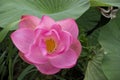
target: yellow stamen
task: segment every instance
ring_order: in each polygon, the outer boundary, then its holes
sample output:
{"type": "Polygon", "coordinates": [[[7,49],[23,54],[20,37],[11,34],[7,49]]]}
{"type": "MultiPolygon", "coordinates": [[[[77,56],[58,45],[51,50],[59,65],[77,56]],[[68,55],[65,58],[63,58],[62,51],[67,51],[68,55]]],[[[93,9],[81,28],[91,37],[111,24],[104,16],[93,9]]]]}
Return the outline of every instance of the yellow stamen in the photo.
{"type": "Polygon", "coordinates": [[[53,52],[55,50],[56,46],[55,41],[54,40],[50,38],[51,39],[47,39],[45,42],[46,44],[46,48],[49,53],[53,52]]]}

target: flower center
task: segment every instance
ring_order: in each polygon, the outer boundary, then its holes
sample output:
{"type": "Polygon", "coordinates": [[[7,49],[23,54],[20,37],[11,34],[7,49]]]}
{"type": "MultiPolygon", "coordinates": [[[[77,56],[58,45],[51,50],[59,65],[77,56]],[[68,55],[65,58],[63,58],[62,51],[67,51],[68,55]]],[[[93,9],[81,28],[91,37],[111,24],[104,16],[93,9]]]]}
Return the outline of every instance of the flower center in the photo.
{"type": "Polygon", "coordinates": [[[55,50],[56,46],[55,41],[54,40],[50,38],[51,39],[47,39],[45,42],[46,44],[46,48],[49,53],[53,52],[55,50]]]}

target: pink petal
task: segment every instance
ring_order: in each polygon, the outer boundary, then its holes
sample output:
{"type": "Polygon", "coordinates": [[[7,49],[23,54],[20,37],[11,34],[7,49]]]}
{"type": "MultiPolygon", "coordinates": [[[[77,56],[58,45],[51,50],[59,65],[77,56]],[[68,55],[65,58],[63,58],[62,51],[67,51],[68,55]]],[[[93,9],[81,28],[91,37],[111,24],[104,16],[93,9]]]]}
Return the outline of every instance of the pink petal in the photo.
{"type": "Polygon", "coordinates": [[[18,53],[21,58],[27,63],[30,64],[34,64],[32,63],[28,60],[27,59],[22,52],[20,52],[18,53]]]}
{"type": "Polygon", "coordinates": [[[58,56],[52,57],[50,59],[51,64],[56,67],[59,68],[70,68],[74,66],[76,64],[77,60],[77,56],[75,52],[71,49],[67,51],[67,52],[59,54],[58,56]]]}
{"type": "Polygon", "coordinates": [[[36,65],[37,69],[42,73],[47,75],[51,75],[55,74],[60,71],[60,69],[53,66],[49,63],[44,64],[36,65]]]}
{"type": "Polygon", "coordinates": [[[58,21],[57,24],[61,25],[62,29],[71,33],[73,37],[77,38],[78,36],[79,30],[78,32],[78,27],[75,21],[76,20],[70,19],[66,19],[64,20],[58,21]]]}
{"type": "Polygon", "coordinates": [[[40,21],[41,20],[37,17],[29,15],[25,15],[21,17],[21,20],[19,24],[19,28],[26,28],[35,29],[35,27],[39,25],[40,21]]]}
{"type": "Polygon", "coordinates": [[[33,31],[28,29],[22,28],[23,29],[19,29],[14,32],[11,34],[11,38],[16,47],[21,51],[19,52],[25,53],[23,54],[27,54],[29,50],[29,48],[33,41],[34,37],[33,31]]]}
{"type": "Polygon", "coordinates": [[[72,43],[71,47],[77,54],[79,58],[79,56],[82,50],[82,47],[80,41],[76,39],[73,39],[73,43],[72,43]]]}
{"type": "Polygon", "coordinates": [[[60,35],[62,31],[61,26],[57,24],[55,24],[51,27],[51,31],[55,33],[58,39],[59,41],[60,39],[60,35]]]}
{"type": "Polygon", "coordinates": [[[57,44],[57,48],[56,48],[55,52],[51,53],[53,54],[49,56],[52,56],[56,55],[57,52],[58,54],[62,52],[67,51],[69,49],[72,42],[72,36],[69,32],[63,31],[62,30],[60,26],[58,25],[53,25],[50,31],[47,33],[49,33],[48,37],[50,34],[53,38],[54,37],[55,40],[57,44]]]}
{"type": "Polygon", "coordinates": [[[68,50],[70,46],[72,41],[72,37],[71,34],[67,33],[69,32],[63,32],[65,31],[60,32],[58,31],[60,37],[60,41],[58,45],[58,50],[60,51],[64,51],[68,50]]]}
{"type": "Polygon", "coordinates": [[[39,27],[43,26],[49,29],[52,27],[53,24],[54,26],[55,22],[52,18],[51,18],[48,16],[43,16],[41,19],[41,21],[39,27]]]}
{"type": "MultiPolygon", "coordinates": [[[[36,45],[32,45],[30,50],[29,54],[26,55],[26,58],[31,62],[35,64],[43,64],[47,62],[48,61],[46,57],[44,55],[43,49],[39,49],[41,48],[37,46],[39,45],[34,44],[36,45]]],[[[38,44],[39,44],[39,43],[38,42],[38,44]]]]}

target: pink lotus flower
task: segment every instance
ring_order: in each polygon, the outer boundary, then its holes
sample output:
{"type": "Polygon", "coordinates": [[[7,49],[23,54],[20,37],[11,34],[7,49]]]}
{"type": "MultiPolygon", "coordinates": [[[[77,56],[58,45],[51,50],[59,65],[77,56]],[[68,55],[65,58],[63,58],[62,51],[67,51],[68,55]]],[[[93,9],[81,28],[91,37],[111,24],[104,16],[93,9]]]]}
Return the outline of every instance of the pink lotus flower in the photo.
{"type": "Polygon", "coordinates": [[[79,56],[81,52],[81,45],[78,39],[77,39],[79,31],[78,32],[78,27],[74,20],[72,19],[67,19],[55,22],[53,19],[47,16],[43,16],[42,19],[40,19],[34,16],[28,15],[24,15],[23,17],[22,15],[21,21],[20,21],[18,30],[17,30],[11,34],[11,38],[16,47],[19,49],[19,54],[22,59],[26,62],[30,64],[35,65],[40,72],[47,75],[54,74],[58,72],[62,69],[65,68],[69,68],[73,67],[76,63],[79,56]]]}

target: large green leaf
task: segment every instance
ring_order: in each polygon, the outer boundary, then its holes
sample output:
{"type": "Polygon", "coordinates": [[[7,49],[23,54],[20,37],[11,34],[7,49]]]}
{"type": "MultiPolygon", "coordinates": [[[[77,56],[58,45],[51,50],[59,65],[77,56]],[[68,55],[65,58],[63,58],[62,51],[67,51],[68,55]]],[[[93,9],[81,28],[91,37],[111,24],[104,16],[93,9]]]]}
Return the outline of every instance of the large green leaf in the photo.
{"type": "MultiPolygon", "coordinates": [[[[95,27],[96,27],[96,26],[100,21],[101,14],[99,10],[97,8],[91,7],[89,10],[84,13],[81,17],[76,20],[78,25],[80,29],[80,34],[83,30],[87,35],[87,32],[91,30],[95,27]]],[[[95,45],[96,47],[97,40],[99,33],[97,30],[96,31],[91,34],[93,35],[86,37],[88,38],[88,42],[86,43],[89,43],[91,45],[95,45]]]]}
{"type": "Polygon", "coordinates": [[[43,15],[48,15],[55,19],[56,20],[58,20],[66,18],[73,18],[75,19],[82,15],[89,7],[90,6],[89,4],[89,0],[1,0],[0,3],[0,26],[2,27],[6,27],[7,24],[14,23],[12,22],[19,20],[22,15],[29,14],[34,15],[40,17],[43,15]]]}
{"type": "Polygon", "coordinates": [[[84,13],[81,17],[76,20],[80,28],[80,29],[84,29],[86,31],[90,30],[96,26],[100,19],[101,14],[97,8],[95,8],[91,7],[89,10],[84,13]]]}
{"type": "Polygon", "coordinates": [[[90,0],[91,4],[91,6],[116,6],[120,7],[120,0],[90,0]]]}
{"type": "Polygon", "coordinates": [[[102,70],[102,67],[101,66],[104,55],[102,52],[104,51],[101,51],[97,53],[96,54],[93,58],[93,59],[88,62],[88,64],[85,76],[84,80],[107,80],[107,79],[102,70]]]}
{"type": "Polygon", "coordinates": [[[104,72],[108,78],[110,80],[120,80],[120,13],[119,11],[117,18],[112,20],[112,21],[101,29],[100,38],[99,36],[99,41],[105,51],[105,55],[106,53],[103,63],[103,68],[104,72]]]}

